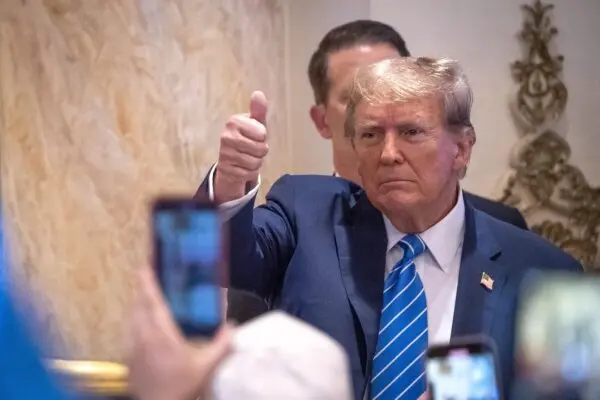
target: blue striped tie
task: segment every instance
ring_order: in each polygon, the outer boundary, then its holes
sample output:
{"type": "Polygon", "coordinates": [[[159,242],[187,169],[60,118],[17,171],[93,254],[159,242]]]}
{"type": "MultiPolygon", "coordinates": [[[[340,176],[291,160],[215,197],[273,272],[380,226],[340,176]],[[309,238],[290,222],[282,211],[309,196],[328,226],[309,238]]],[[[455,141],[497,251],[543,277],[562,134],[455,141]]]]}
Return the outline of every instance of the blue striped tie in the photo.
{"type": "Polygon", "coordinates": [[[426,391],[425,366],[425,357],[428,344],[427,311],[426,298],[422,282],[416,271],[414,259],[426,250],[426,245],[418,235],[407,235],[397,243],[405,251],[402,259],[395,265],[385,281],[379,335],[373,362],[371,385],[371,400],[402,399],[415,400],[426,391]]]}

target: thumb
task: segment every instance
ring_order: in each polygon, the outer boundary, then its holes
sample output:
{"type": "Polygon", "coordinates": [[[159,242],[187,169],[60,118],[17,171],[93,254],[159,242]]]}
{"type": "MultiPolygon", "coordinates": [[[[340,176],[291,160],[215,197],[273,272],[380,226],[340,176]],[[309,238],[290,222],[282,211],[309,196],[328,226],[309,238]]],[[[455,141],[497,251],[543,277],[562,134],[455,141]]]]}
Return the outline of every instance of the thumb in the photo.
{"type": "Polygon", "coordinates": [[[250,117],[256,120],[262,124],[266,126],[266,119],[267,115],[268,105],[266,97],[263,92],[259,91],[254,91],[251,96],[250,105],[250,117]]]}

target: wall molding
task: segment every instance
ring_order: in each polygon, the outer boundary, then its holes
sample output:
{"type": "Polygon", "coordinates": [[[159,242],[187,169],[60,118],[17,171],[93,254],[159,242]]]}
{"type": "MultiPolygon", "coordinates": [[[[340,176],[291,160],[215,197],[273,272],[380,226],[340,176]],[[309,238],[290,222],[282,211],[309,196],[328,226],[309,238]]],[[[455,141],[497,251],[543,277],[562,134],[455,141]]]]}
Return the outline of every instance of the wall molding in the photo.
{"type": "Polygon", "coordinates": [[[599,244],[600,228],[600,188],[591,187],[580,169],[570,162],[571,149],[564,136],[559,134],[559,123],[564,114],[568,98],[568,90],[562,78],[564,56],[551,52],[551,41],[558,33],[558,29],[552,25],[551,15],[554,5],[535,0],[532,5],[523,5],[525,19],[519,38],[525,50],[523,58],[511,64],[511,71],[518,88],[511,103],[511,111],[521,136],[513,150],[508,178],[501,201],[518,208],[522,211],[532,230],[555,244],[581,261],[586,270],[600,270],[599,244]]]}

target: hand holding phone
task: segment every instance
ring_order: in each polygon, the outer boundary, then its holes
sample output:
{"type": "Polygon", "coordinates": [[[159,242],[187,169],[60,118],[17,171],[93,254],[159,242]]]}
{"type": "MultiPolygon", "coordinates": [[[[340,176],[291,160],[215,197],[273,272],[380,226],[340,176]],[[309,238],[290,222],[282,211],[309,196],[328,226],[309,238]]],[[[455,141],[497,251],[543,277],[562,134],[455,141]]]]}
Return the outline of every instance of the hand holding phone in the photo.
{"type": "MultiPolygon", "coordinates": [[[[155,272],[152,268],[145,266],[137,269],[132,312],[129,329],[130,337],[126,360],[128,372],[128,393],[132,398],[143,399],[204,399],[211,384],[213,373],[231,349],[231,333],[225,323],[214,337],[191,341],[184,338],[178,330],[158,285],[155,272]]],[[[30,397],[31,398],[48,398],[43,396],[30,397]]]]}

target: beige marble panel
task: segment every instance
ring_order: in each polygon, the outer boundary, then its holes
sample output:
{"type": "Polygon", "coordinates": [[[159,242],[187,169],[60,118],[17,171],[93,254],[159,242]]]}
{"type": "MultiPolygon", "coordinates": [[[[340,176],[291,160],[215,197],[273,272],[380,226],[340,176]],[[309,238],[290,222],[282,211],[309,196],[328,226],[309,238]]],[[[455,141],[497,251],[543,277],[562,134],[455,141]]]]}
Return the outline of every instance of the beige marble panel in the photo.
{"type": "Polygon", "coordinates": [[[191,194],[215,157],[220,129],[230,113],[246,111],[249,95],[253,89],[262,88],[273,103],[270,118],[272,152],[264,175],[267,185],[288,168],[289,153],[285,131],[284,27],[282,5],[276,0],[1,0],[0,5],[0,109],[2,195],[11,239],[15,272],[36,295],[42,334],[58,346],[48,356],[118,360],[122,359],[122,322],[126,319],[130,288],[129,271],[148,260],[147,203],[154,194],[167,191],[191,194]]]}

